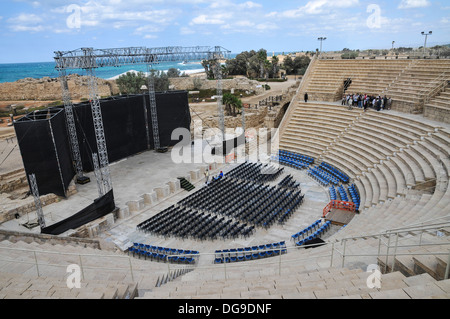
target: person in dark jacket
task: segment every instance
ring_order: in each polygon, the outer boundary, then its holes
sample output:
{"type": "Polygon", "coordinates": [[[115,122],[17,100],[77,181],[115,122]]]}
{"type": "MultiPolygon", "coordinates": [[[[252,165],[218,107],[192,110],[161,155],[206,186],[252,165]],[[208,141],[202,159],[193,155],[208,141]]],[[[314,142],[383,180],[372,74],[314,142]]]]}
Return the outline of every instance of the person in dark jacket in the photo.
{"type": "Polygon", "coordinates": [[[308,94],[306,91],[304,96],[305,104],[308,100],[308,94]]]}

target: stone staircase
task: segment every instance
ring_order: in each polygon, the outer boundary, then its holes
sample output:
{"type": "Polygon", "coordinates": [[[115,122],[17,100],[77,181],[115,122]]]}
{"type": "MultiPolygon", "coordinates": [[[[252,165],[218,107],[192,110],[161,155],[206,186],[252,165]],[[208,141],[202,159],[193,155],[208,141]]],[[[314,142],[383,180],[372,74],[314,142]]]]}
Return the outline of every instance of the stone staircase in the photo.
{"type": "Polygon", "coordinates": [[[446,298],[450,297],[450,280],[436,280],[427,273],[407,276],[398,271],[383,274],[379,273],[379,285],[374,287],[372,283],[372,273],[361,269],[340,268],[328,267],[308,270],[304,262],[289,265],[283,264],[282,274],[278,274],[272,270],[256,266],[236,269],[228,269],[225,278],[222,269],[194,271],[180,279],[145,293],[140,299],[164,298],[173,299],[326,299],[331,298],[354,299],[377,299],[392,298],[399,299],[446,298]]]}
{"type": "Polygon", "coordinates": [[[407,113],[424,113],[424,99],[427,94],[441,84],[444,75],[449,76],[450,74],[450,60],[443,59],[441,60],[418,60],[396,80],[396,82],[389,87],[385,94],[393,99],[392,109],[401,111],[407,113]]]}
{"type": "Polygon", "coordinates": [[[0,299],[134,299],[137,295],[137,285],[133,283],[124,283],[121,281],[110,281],[92,280],[81,285],[80,288],[68,288],[66,280],[57,278],[28,276],[19,274],[2,272],[0,275],[0,280],[2,287],[0,294],[0,299]]]}
{"type": "MultiPolygon", "coordinates": [[[[307,91],[311,101],[325,101],[332,102],[340,100],[344,91],[344,81],[350,78],[352,82],[345,92],[351,94],[361,93],[375,96],[384,95],[392,98],[393,102],[391,108],[397,110],[408,113],[424,113],[424,97],[439,84],[439,80],[445,74],[450,74],[450,60],[445,59],[431,60],[367,60],[363,59],[353,60],[326,60],[318,59],[313,69],[299,95],[302,96],[307,91]]],[[[440,103],[435,103],[433,108],[429,107],[428,113],[431,117],[440,109],[440,103]]]]}
{"type": "Polygon", "coordinates": [[[430,119],[446,123],[450,123],[450,88],[448,85],[444,90],[437,96],[429,101],[424,107],[424,116],[430,119]]]}
{"type": "Polygon", "coordinates": [[[74,244],[54,244],[38,242],[28,238],[27,242],[2,240],[0,244],[0,297],[5,298],[23,299],[40,298],[60,298],[65,299],[69,298],[84,299],[132,299],[144,291],[154,288],[160,277],[163,277],[167,272],[167,265],[142,259],[132,258],[121,252],[81,246],[74,244]],[[67,281],[71,272],[67,270],[69,265],[77,265],[81,268],[80,288],[68,288],[67,281]]]}
{"type": "Polygon", "coordinates": [[[358,93],[364,93],[378,95],[391,83],[392,79],[396,78],[411,62],[407,60],[343,60],[339,59],[337,60],[318,60],[307,84],[301,93],[308,92],[309,96],[312,101],[326,101],[333,102],[341,99],[344,88],[344,81],[350,78],[352,81],[346,92],[351,94],[358,93]]]}

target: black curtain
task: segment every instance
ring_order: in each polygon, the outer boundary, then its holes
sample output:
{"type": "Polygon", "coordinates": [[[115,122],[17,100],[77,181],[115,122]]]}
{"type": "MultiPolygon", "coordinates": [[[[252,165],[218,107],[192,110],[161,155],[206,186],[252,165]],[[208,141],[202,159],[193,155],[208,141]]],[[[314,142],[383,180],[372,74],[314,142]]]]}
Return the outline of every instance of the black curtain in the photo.
{"type": "Polygon", "coordinates": [[[96,199],[92,204],[86,207],[77,213],[61,221],[49,226],[42,229],[41,233],[45,234],[58,235],[66,231],[71,229],[75,229],[88,223],[94,220],[104,216],[112,212],[115,208],[114,198],[113,194],[113,190],[108,192],[108,193],[101,197],[96,199]]]}
{"type": "Polygon", "coordinates": [[[42,116],[36,119],[28,116],[14,122],[14,126],[27,178],[31,174],[35,174],[40,196],[51,193],[65,197],[67,188],[75,173],[72,162],[67,132],[65,125],[65,119],[63,109],[47,118],[46,116],[42,116]]]}
{"type": "MultiPolygon", "coordinates": [[[[51,193],[62,196],[66,196],[66,189],[76,173],[71,151],[71,146],[66,125],[65,113],[63,108],[40,111],[37,117],[35,113],[26,115],[14,124],[25,169],[27,175],[35,173],[40,195],[51,193]]],[[[152,121],[148,94],[108,98],[100,100],[103,127],[106,141],[109,162],[111,163],[147,150],[147,131],[145,117],[145,108],[147,112],[147,122],[149,134],[150,149],[154,149],[152,121]]],[[[169,92],[156,92],[155,97],[157,106],[158,124],[160,139],[160,146],[173,146],[180,140],[171,140],[171,135],[174,129],[181,127],[190,130],[191,119],[186,91],[171,91],[169,92]]],[[[84,171],[93,171],[92,153],[98,153],[97,145],[90,103],[86,102],[74,105],[74,116],[81,159],[84,171]]]]}

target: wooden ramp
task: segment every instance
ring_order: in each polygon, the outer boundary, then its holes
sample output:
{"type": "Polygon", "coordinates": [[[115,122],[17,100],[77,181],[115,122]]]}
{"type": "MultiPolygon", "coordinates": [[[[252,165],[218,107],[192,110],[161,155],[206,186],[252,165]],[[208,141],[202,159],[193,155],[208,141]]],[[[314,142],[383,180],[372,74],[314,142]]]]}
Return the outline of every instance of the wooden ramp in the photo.
{"type": "Polygon", "coordinates": [[[352,219],[355,215],[355,212],[349,211],[347,210],[331,209],[327,214],[325,217],[325,220],[330,222],[335,225],[341,225],[339,226],[347,225],[352,219]]]}

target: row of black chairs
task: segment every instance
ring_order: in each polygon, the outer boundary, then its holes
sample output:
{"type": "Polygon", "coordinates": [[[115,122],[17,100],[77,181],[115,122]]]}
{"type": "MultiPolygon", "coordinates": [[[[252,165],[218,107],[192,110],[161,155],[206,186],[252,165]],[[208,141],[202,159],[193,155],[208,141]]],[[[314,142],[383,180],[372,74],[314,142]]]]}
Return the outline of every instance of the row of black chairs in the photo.
{"type": "Polygon", "coordinates": [[[244,261],[255,260],[287,253],[286,245],[284,241],[268,244],[238,248],[219,250],[215,250],[215,256],[214,263],[219,264],[224,263],[228,263],[244,261]]]}
{"type": "Polygon", "coordinates": [[[253,234],[254,226],[249,226],[233,220],[218,216],[217,214],[202,212],[197,210],[179,206],[174,206],[173,208],[164,212],[159,214],[159,218],[153,217],[139,224],[137,228],[144,232],[164,236],[174,236],[183,238],[190,238],[204,240],[213,240],[219,238],[236,238],[240,236],[247,237],[253,234]]]}
{"type": "MultiPolygon", "coordinates": [[[[227,174],[224,178],[211,184],[181,201],[180,204],[193,208],[213,212],[217,214],[224,215],[234,218],[246,223],[250,223],[256,226],[269,227],[278,218],[288,210],[292,211],[302,202],[303,198],[300,191],[289,190],[285,188],[249,182],[238,181],[230,178],[227,174]]],[[[285,214],[284,219],[290,216],[290,214],[285,214]]]]}
{"type": "Polygon", "coordinates": [[[264,183],[269,182],[274,180],[283,172],[284,168],[275,167],[274,165],[270,164],[255,163],[249,162],[244,162],[230,170],[226,175],[233,178],[260,183],[264,183]]]}
{"type": "Polygon", "coordinates": [[[289,188],[293,188],[295,189],[299,187],[300,185],[300,183],[295,180],[292,176],[292,175],[288,174],[290,175],[285,176],[278,184],[278,186],[283,187],[289,188]]]}

